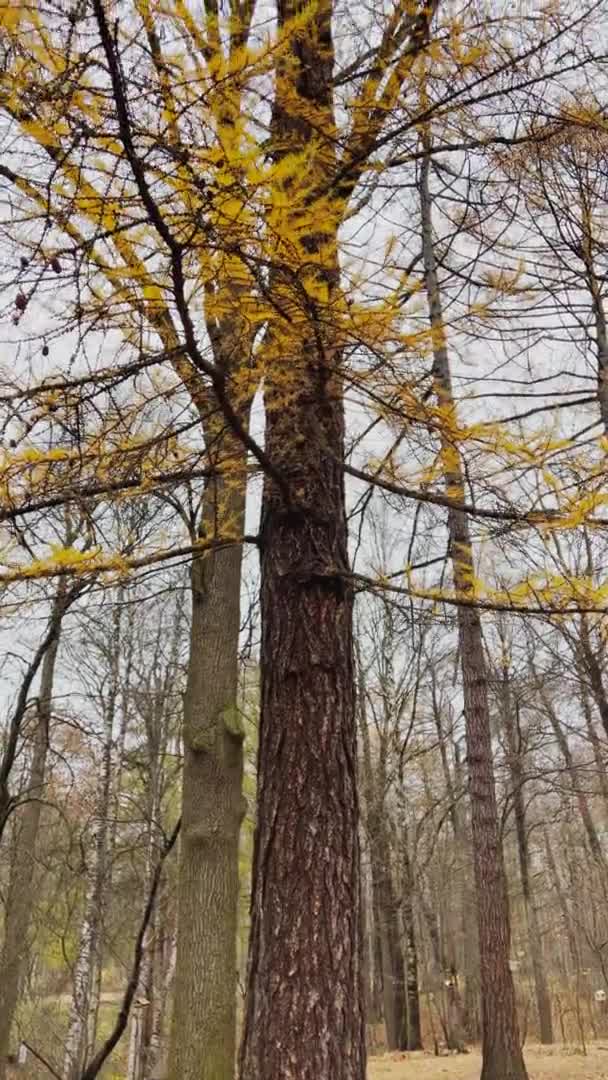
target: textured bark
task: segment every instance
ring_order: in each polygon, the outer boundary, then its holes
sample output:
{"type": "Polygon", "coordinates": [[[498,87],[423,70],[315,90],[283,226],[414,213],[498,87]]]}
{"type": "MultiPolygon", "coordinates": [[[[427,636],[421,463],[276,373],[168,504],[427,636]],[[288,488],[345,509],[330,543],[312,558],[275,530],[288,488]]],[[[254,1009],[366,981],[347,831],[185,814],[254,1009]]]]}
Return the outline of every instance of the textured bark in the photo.
{"type": "MultiPolygon", "coordinates": [[[[520,1043],[514,986],[509,964],[510,942],[510,924],[507,888],[502,856],[494,773],[486,663],[479,610],[463,603],[457,610],[466,731],[474,866],[478,917],[482,1011],[482,1080],[528,1080],[520,1043]]],[[[434,248],[429,180],[430,159],[428,153],[423,160],[420,188],[425,279],[433,335],[435,392],[448,420],[455,410],[434,248]]],[[[447,515],[454,586],[464,600],[473,600],[474,560],[468,519],[464,512],[450,508],[447,515]]],[[[457,498],[464,500],[464,480],[462,463],[458,449],[446,434],[442,438],[445,486],[457,498]]]]}
{"type": "MultiPolygon", "coordinates": [[[[184,730],[183,817],[178,888],[178,927],[174,1001],[169,1060],[170,1080],[232,1080],[234,1074],[236,1029],[237,915],[239,891],[238,860],[239,836],[245,805],[242,794],[243,736],[237,713],[237,672],[240,607],[241,547],[237,544],[196,558],[191,568],[192,620],[187,686],[184,701],[184,730]]],[[[220,489],[219,481],[206,495],[205,526],[211,534],[218,514],[227,516],[238,535],[243,523],[244,499],[240,485],[230,493],[220,489]]]]}
{"type": "Polygon", "coordinates": [[[543,943],[535,898],[530,873],[530,857],[524,796],[525,774],[521,750],[518,709],[512,698],[508,668],[504,664],[500,691],[502,715],[508,750],[508,762],[511,779],[511,791],[516,831],[518,858],[527,931],[528,945],[533,974],[541,1044],[553,1044],[552,1012],[543,956],[543,943]]]}
{"type": "Polygon", "coordinates": [[[283,416],[269,414],[267,441],[276,461],[295,433],[307,433],[299,464],[297,486],[304,486],[317,514],[295,514],[286,509],[277,493],[266,484],[262,547],[262,699],[248,991],[241,1065],[241,1080],[364,1080],[365,1048],[361,977],[359,921],[360,915],[355,729],[351,627],[353,600],[331,568],[347,568],[346,533],[340,460],[342,448],[342,410],[339,401],[310,401],[303,394],[283,416]],[[310,416],[316,412],[323,421],[329,454],[310,430],[310,416]]]}
{"type": "MultiPolygon", "coordinates": [[[[361,961],[359,855],[352,613],[343,476],[344,444],[343,392],[330,322],[318,321],[292,288],[292,273],[282,275],[278,263],[271,287],[299,304],[295,327],[291,319],[273,326],[265,380],[266,448],[275,474],[265,477],[261,530],[261,717],[247,1004],[240,1067],[242,1080],[364,1080],[366,1058],[361,961]]],[[[310,147],[310,180],[325,178],[335,166],[331,2],[320,0],[279,58],[272,129],[277,155],[310,147]]],[[[338,276],[335,235],[329,220],[321,237],[304,232],[302,242],[313,258],[319,285],[327,291],[330,311],[338,276]]],[[[302,1],[278,0],[278,17],[281,24],[307,7],[302,1]]],[[[310,209],[296,201],[293,225],[305,213],[310,231],[310,209]]]]}
{"type": "Polygon", "coordinates": [[[6,1080],[11,1028],[18,1003],[25,966],[28,958],[30,925],[35,893],[32,885],[35,868],[36,850],[42,805],[41,798],[44,789],[55,669],[60,637],[61,620],[66,609],[64,588],[60,588],[54,606],[52,621],[58,616],[57,631],[45,652],[42,667],[32,758],[24,804],[17,812],[18,835],[14,859],[11,869],[5,914],[4,939],[0,962],[0,1080],[6,1080]]]}

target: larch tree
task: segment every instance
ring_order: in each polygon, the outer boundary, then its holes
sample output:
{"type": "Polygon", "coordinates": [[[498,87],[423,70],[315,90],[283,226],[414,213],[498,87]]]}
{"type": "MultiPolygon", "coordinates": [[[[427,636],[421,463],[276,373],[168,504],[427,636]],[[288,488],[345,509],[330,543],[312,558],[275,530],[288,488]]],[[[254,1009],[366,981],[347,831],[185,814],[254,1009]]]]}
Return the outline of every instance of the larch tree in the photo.
{"type": "MultiPolygon", "coordinates": [[[[261,717],[248,988],[240,1067],[241,1080],[364,1080],[365,1046],[361,969],[356,731],[352,626],[354,580],[349,555],[344,473],[400,493],[389,459],[365,472],[347,467],[346,391],[383,422],[408,410],[428,422],[429,408],[418,400],[416,376],[421,353],[438,403],[434,431],[441,430],[444,493],[417,482],[408,495],[448,507],[465,692],[484,1001],[484,1080],[520,1080],[524,1075],[508,961],[508,913],[501,860],[481,633],[461,464],[450,443],[455,425],[441,307],[434,286],[428,224],[421,238],[432,329],[413,333],[407,317],[411,270],[385,254],[378,283],[366,257],[350,267],[347,237],[384,185],[393,192],[421,148],[407,138],[437,114],[454,147],[479,143],[476,133],[458,128],[464,104],[475,99],[495,110],[506,94],[545,82],[544,56],[552,54],[558,74],[569,56],[568,21],[550,11],[537,38],[516,49],[497,36],[497,48],[473,12],[470,49],[463,45],[461,20],[447,17],[436,33],[430,26],[441,5],[400,1],[367,13],[363,27],[333,0],[279,0],[269,31],[265,6],[235,0],[227,14],[212,0],[198,13],[184,0],[134,0],[117,13],[103,0],[90,0],[66,13],[9,3],[2,8],[1,103],[9,131],[25,137],[34,165],[13,153],[0,172],[22,212],[7,230],[24,252],[14,282],[13,316],[19,334],[58,277],[63,286],[52,312],[55,337],[70,330],[85,344],[100,330],[121,357],[77,372],[44,378],[25,394],[40,403],[3,464],[12,521],[53,499],[102,499],[124,492],[161,491],[187,526],[187,544],[151,545],[119,559],[101,543],[86,560],[61,550],[41,565],[10,567],[3,579],[71,571],[125,573],[180,554],[192,555],[192,636],[184,715],[184,778],[175,999],[169,1070],[171,1080],[228,1080],[234,1070],[236,942],[243,736],[235,702],[242,542],[253,540],[261,557],[261,717]],[[73,396],[82,386],[90,421],[69,451],[34,445],[47,431],[49,412],[73,423],[73,396]],[[254,471],[263,473],[261,525],[255,537],[244,536],[246,482],[254,471]],[[441,71],[444,89],[432,105],[420,105],[421,60],[441,71]],[[202,507],[184,509],[174,490],[196,478],[203,483],[202,507]],[[262,386],[265,424],[263,443],[249,431],[251,401],[262,386]],[[137,441],[124,432],[144,416],[152,419],[137,441]],[[372,44],[359,48],[362,28],[372,44]]],[[[525,512],[506,509],[505,520],[526,520],[525,512]]]]}

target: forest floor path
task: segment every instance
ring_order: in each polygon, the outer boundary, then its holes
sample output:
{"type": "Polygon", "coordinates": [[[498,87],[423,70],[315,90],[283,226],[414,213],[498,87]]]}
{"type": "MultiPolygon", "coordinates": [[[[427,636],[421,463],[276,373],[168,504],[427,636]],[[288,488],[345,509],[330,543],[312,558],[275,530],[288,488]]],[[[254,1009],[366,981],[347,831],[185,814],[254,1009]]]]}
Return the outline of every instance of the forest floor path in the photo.
{"type": "MultiPolygon", "coordinates": [[[[370,1059],[369,1080],[467,1080],[479,1080],[481,1069],[481,1056],[477,1049],[466,1055],[435,1056],[431,1054],[419,1053],[388,1054],[370,1059]]],[[[608,1039],[589,1044],[586,1056],[578,1048],[557,1046],[551,1047],[530,1046],[524,1049],[530,1080],[608,1080],[608,1039]]]]}

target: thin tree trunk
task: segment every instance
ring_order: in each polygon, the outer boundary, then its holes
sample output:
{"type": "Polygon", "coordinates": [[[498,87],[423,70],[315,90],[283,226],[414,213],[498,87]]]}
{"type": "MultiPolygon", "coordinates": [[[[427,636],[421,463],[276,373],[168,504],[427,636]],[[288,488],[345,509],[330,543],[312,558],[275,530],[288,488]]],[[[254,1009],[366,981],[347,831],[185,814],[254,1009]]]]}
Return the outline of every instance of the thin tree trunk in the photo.
{"type": "MultiPolygon", "coordinates": [[[[136,998],[136,1006],[132,1013],[127,1064],[127,1080],[143,1080],[147,1051],[148,1014],[152,1004],[153,946],[156,928],[156,908],[152,913],[142,946],[143,952],[136,998]]],[[[152,780],[156,792],[152,802],[152,814],[148,820],[146,860],[144,875],[144,896],[149,894],[156,861],[155,827],[160,803],[157,777],[152,780]]]]}
{"type": "MultiPolygon", "coordinates": [[[[463,954],[463,967],[465,982],[463,1001],[463,1024],[469,1040],[473,1042],[478,1041],[481,1035],[480,1016],[480,974],[477,900],[474,880],[472,842],[469,824],[464,812],[460,811],[458,815],[459,828],[457,836],[457,855],[461,867],[462,881],[459,908],[463,954]]],[[[455,783],[457,793],[464,791],[465,785],[459,745],[454,743],[454,761],[455,783]]]]}
{"type": "Polygon", "coordinates": [[[418,974],[418,952],[416,938],[414,915],[414,876],[409,851],[409,841],[407,828],[404,821],[402,825],[401,850],[402,874],[403,889],[401,906],[406,948],[407,994],[407,1042],[406,1047],[409,1051],[422,1049],[422,1042],[418,974]]]}
{"type": "Polygon", "coordinates": [[[580,956],[578,942],[574,923],[562,882],[559,873],[547,828],[543,825],[543,836],[549,872],[557,898],[568,941],[570,957],[573,971],[578,972],[580,968],[580,956]]]}
{"type": "MultiPolygon", "coordinates": [[[[453,833],[459,880],[458,916],[462,929],[461,936],[465,973],[474,971],[477,952],[475,948],[471,949],[471,893],[468,870],[470,860],[462,811],[459,802],[462,796],[459,774],[453,778],[448,755],[448,744],[443,725],[440,702],[437,697],[436,684],[433,678],[432,687],[432,704],[438,738],[451,824],[453,833]]],[[[467,1014],[460,991],[458,953],[458,944],[455,933],[448,944],[449,960],[443,956],[440,963],[438,948],[434,946],[434,953],[438,970],[437,982],[445,989],[447,998],[446,1021],[449,1048],[462,1053],[466,1052],[465,1035],[468,1029],[467,1014]]],[[[475,998],[472,977],[466,976],[466,984],[471,1001],[475,998]]],[[[469,1005],[470,1016],[476,1016],[477,1010],[469,1005]]],[[[473,1030],[472,1037],[476,1037],[477,1032],[473,1030]]]]}
{"type": "Polygon", "coordinates": [[[581,702],[587,733],[592,749],[595,768],[604,808],[604,819],[608,821],[608,774],[606,766],[606,745],[598,736],[586,686],[581,686],[580,691],[581,702]]]}
{"type": "Polygon", "coordinates": [[[385,817],[386,749],[383,741],[375,776],[372,764],[365,705],[365,687],[359,682],[359,708],[362,754],[363,777],[366,809],[365,822],[369,847],[374,911],[379,939],[382,974],[382,994],[387,1050],[405,1050],[407,1043],[407,1002],[404,967],[398,914],[399,906],[395,891],[391,866],[390,838],[385,817]]]}
{"type": "Polygon", "coordinates": [[[171,937],[168,957],[165,969],[162,973],[162,979],[153,997],[153,1017],[149,1051],[149,1077],[145,1080],[156,1080],[159,1076],[164,1075],[162,1064],[164,1045],[163,1035],[167,1016],[167,1006],[175,975],[177,950],[175,937],[171,937]]]}
{"type": "MultiPolygon", "coordinates": [[[[599,712],[605,734],[608,738],[608,699],[604,685],[602,671],[590,638],[587,616],[582,615],[580,621],[579,655],[587,672],[592,695],[599,712]]],[[[608,361],[601,377],[603,389],[602,399],[608,408],[608,361]]]]}
{"type": "Polygon", "coordinates": [[[591,812],[586,793],[581,789],[573,756],[564,730],[551,700],[537,679],[540,696],[546,713],[552,726],[559,749],[564,761],[577,802],[585,832],[590,853],[600,873],[600,881],[604,890],[608,888],[608,866],[602,846],[591,812]]]}
{"type": "MultiPolygon", "coordinates": [[[[520,1043],[514,986],[509,964],[510,928],[507,888],[502,856],[494,774],[486,664],[479,611],[474,605],[474,568],[472,544],[467,516],[464,512],[452,509],[447,512],[453,576],[456,590],[466,603],[458,607],[458,632],[461,660],[469,774],[474,863],[478,917],[483,1030],[481,1080],[526,1080],[527,1074],[520,1043]]],[[[429,186],[430,159],[428,152],[422,162],[420,189],[425,277],[433,339],[435,389],[447,423],[455,414],[450,371],[433,240],[431,198],[429,186]]],[[[464,500],[464,479],[459,451],[447,434],[442,437],[445,482],[450,493],[464,500]]]]}
{"type": "Polygon", "coordinates": [[[35,867],[36,850],[42,806],[41,798],[44,789],[51,717],[54,676],[59,645],[61,622],[67,606],[65,588],[61,585],[54,602],[52,623],[58,622],[57,632],[52,638],[43,658],[33,751],[26,793],[27,800],[17,814],[18,835],[14,860],[11,869],[5,915],[3,948],[0,958],[0,1080],[6,1080],[7,1056],[9,1052],[11,1030],[28,956],[30,924],[35,894],[32,884],[35,867]]]}
{"type": "Polygon", "coordinates": [[[63,1069],[64,1080],[78,1080],[85,1063],[87,1049],[92,990],[99,961],[98,952],[104,912],[103,907],[108,866],[108,852],[111,810],[114,724],[118,691],[121,636],[120,631],[121,608],[115,604],[113,615],[113,629],[110,656],[110,680],[108,698],[104,705],[102,762],[94,804],[91,849],[86,875],[84,913],[74,971],[72,1000],[65,1046],[63,1069]]]}
{"type": "MultiPolygon", "coordinates": [[[[178,922],[176,972],[169,1059],[170,1080],[233,1080],[236,1049],[237,940],[239,884],[238,861],[240,828],[246,806],[242,793],[243,757],[243,733],[237,709],[238,675],[238,645],[240,622],[241,545],[235,544],[194,559],[191,569],[192,617],[187,686],[184,701],[184,726],[183,817],[178,886],[178,922]]],[[[212,536],[217,514],[225,515],[238,537],[244,520],[244,497],[242,483],[226,491],[219,480],[206,493],[204,526],[212,536]]]]}
{"type": "MultiPolygon", "coordinates": [[[[120,717],[116,745],[112,747],[112,756],[110,781],[111,785],[110,801],[111,811],[109,815],[106,863],[106,871],[103,882],[100,908],[102,918],[108,908],[112,887],[114,856],[116,841],[125,747],[130,710],[129,701],[134,645],[133,636],[137,606],[133,603],[128,605],[121,635],[120,649],[125,661],[123,676],[118,687],[118,672],[116,672],[116,705],[119,709],[120,717]]],[[[91,984],[85,1061],[90,1060],[94,1054],[97,1035],[104,960],[101,935],[98,935],[91,984]]],[[[124,599],[124,586],[118,588],[115,602],[117,612],[124,599]]],[[[113,657],[116,644],[113,640],[110,644],[110,656],[113,657]]],[[[114,624],[117,634],[120,629],[120,622],[116,618],[114,624]]]]}
{"type": "Polygon", "coordinates": [[[552,1013],[543,957],[543,945],[537,909],[530,876],[530,858],[524,798],[525,775],[520,745],[519,732],[514,724],[519,715],[511,693],[508,668],[504,664],[502,674],[501,697],[502,712],[508,750],[508,762],[511,778],[511,790],[514,812],[519,866],[525,914],[528,944],[532,966],[541,1043],[547,1045],[553,1044],[552,1013]]]}

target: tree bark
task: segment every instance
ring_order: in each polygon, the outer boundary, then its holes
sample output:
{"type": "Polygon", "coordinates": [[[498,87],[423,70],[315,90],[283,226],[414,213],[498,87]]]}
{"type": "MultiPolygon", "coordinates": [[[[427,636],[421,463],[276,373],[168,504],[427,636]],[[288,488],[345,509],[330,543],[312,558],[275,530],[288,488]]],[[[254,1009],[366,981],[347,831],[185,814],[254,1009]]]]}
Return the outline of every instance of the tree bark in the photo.
{"type": "MultiPolygon", "coordinates": [[[[184,703],[184,761],[182,807],[183,818],[178,885],[178,923],[175,986],[169,1057],[169,1080],[233,1080],[236,1049],[237,918],[239,890],[238,857],[240,828],[246,806],[242,795],[243,733],[237,709],[238,644],[240,621],[241,546],[237,543],[194,559],[191,572],[192,616],[188,675],[184,703]]],[[[213,536],[216,518],[232,521],[236,536],[241,531],[244,513],[244,489],[240,483],[230,490],[219,479],[206,494],[204,528],[213,536]]]]}
{"type": "Polygon", "coordinates": [[[344,489],[344,408],[339,354],[332,336],[332,319],[316,317],[317,303],[305,304],[289,270],[293,236],[298,236],[316,287],[326,299],[321,310],[330,314],[338,285],[337,239],[338,217],[325,210],[322,234],[314,234],[307,192],[317,180],[320,186],[336,166],[332,88],[334,66],[330,0],[308,8],[302,1],[278,0],[280,26],[306,9],[308,18],[277,58],[276,96],[272,127],[275,158],[310,149],[305,185],[286,181],[277,208],[277,252],[271,289],[292,309],[294,317],[273,319],[265,351],[266,452],[273,466],[273,476],[265,475],[261,530],[261,715],[247,1004],[240,1064],[240,1080],[364,1080],[366,1055],[361,960],[359,855],[352,610],[344,489]]]}
{"type": "Polygon", "coordinates": [[[401,907],[406,947],[407,994],[407,1032],[406,1049],[411,1051],[423,1049],[422,1039],[418,977],[418,954],[414,916],[414,876],[409,851],[409,840],[407,828],[404,821],[402,825],[401,850],[403,894],[401,907]]]}
{"type": "MultiPolygon", "coordinates": [[[[482,1080],[528,1080],[520,1043],[514,986],[509,964],[510,942],[510,924],[507,888],[502,856],[495,786],[486,665],[479,610],[463,603],[457,610],[467,744],[475,881],[477,898],[482,1008],[482,1080]]],[[[427,152],[422,163],[420,189],[425,279],[433,338],[434,376],[437,399],[445,414],[446,425],[455,412],[432,230],[432,207],[429,183],[430,158],[427,152]]],[[[447,514],[453,577],[457,592],[467,601],[474,599],[474,568],[472,544],[467,516],[464,512],[450,508],[447,514]]],[[[447,433],[442,436],[445,482],[449,492],[464,500],[464,479],[460,452],[447,433]]]]}
{"type": "Polygon", "coordinates": [[[282,445],[288,448],[293,431],[305,433],[312,412],[323,410],[329,454],[308,431],[306,460],[300,462],[298,486],[304,485],[317,513],[297,514],[289,511],[267,482],[265,491],[262,548],[262,694],[248,991],[241,1065],[241,1080],[364,1080],[365,1060],[359,929],[360,911],[352,641],[352,596],[332,567],[347,568],[346,532],[341,471],[342,433],[341,405],[337,401],[307,402],[303,394],[284,417],[268,412],[267,439],[275,461],[282,445]]]}
{"type": "Polygon", "coordinates": [[[54,676],[59,645],[62,619],[66,609],[65,587],[60,586],[54,605],[51,621],[57,624],[57,631],[52,638],[43,658],[33,751],[26,793],[27,800],[18,814],[17,826],[19,830],[14,860],[11,869],[5,915],[3,948],[0,958],[0,1080],[6,1080],[11,1028],[19,999],[24,970],[28,955],[30,925],[35,892],[32,886],[35,867],[36,848],[42,807],[41,797],[44,789],[51,717],[54,676]]]}
{"type": "Polygon", "coordinates": [[[505,663],[502,672],[501,701],[504,727],[507,741],[509,770],[511,777],[511,789],[516,831],[518,858],[529,948],[533,974],[541,1044],[549,1045],[553,1043],[552,1012],[543,956],[543,944],[535,898],[530,875],[530,857],[524,795],[525,775],[520,743],[519,721],[519,711],[513,700],[508,669],[505,663]]]}

